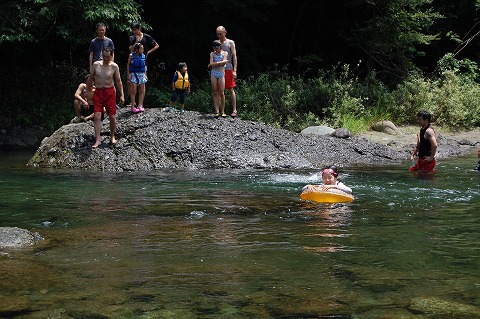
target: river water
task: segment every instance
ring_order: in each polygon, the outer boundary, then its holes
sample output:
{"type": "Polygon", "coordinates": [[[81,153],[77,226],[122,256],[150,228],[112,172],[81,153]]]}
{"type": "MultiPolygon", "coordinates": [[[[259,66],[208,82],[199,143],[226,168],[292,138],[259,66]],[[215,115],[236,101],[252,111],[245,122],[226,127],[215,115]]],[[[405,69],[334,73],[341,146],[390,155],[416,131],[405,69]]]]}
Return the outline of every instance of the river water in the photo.
{"type": "Polygon", "coordinates": [[[480,318],[480,174],[472,170],[478,160],[472,155],[439,161],[435,176],[416,176],[408,172],[408,163],[386,167],[353,167],[339,169],[342,181],[353,189],[356,200],[350,204],[325,206],[302,201],[298,196],[303,185],[320,181],[317,171],[220,170],[133,172],[121,173],[43,170],[27,168],[24,164],[32,154],[12,152],[2,154],[0,161],[0,226],[15,226],[39,232],[46,240],[34,248],[20,251],[0,251],[0,317],[15,318],[480,318]]]}

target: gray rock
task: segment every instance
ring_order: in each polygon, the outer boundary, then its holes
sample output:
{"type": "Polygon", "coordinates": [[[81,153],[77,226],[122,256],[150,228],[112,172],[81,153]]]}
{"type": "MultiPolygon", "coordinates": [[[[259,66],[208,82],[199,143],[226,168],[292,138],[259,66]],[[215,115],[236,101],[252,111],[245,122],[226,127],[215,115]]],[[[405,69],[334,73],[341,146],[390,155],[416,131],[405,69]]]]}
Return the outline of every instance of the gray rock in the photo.
{"type": "Polygon", "coordinates": [[[306,135],[310,134],[323,136],[324,135],[328,135],[332,134],[335,130],[335,129],[325,126],[310,126],[312,127],[308,127],[302,130],[300,133],[306,135]]]}
{"type": "Polygon", "coordinates": [[[352,136],[349,130],[345,128],[340,128],[338,129],[337,129],[332,133],[331,134],[332,137],[340,138],[344,139],[348,138],[352,136]]]}
{"type": "Polygon", "coordinates": [[[35,243],[44,239],[37,233],[33,233],[27,230],[16,227],[0,227],[0,248],[21,248],[31,246],[35,243]]]}
{"type": "Polygon", "coordinates": [[[394,123],[390,121],[378,121],[380,122],[375,123],[372,128],[374,131],[383,132],[391,135],[395,135],[397,133],[397,129],[394,123]]]}
{"type": "MultiPolygon", "coordinates": [[[[68,124],[60,128],[50,136],[44,140],[27,165],[35,167],[115,171],[128,171],[166,169],[207,169],[230,168],[246,169],[253,168],[282,169],[321,168],[328,163],[334,163],[338,165],[390,163],[399,162],[405,155],[386,146],[357,137],[340,140],[330,136],[305,135],[282,129],[274,128],[258,122],[246,121],[239,118],[233,119],[215,119],[212,115],[189,111],[183,114],[164,112],[156,108],[151,108],[140,114],[133,114],[126,108],[121,108],[117,115],[117,144],[109,145],[109,124],[107,119],[102,122],[102,145],[95,149],[90,148],[94,141],[93,123],[68,124]]],[[[351,136],[347,130],[346,135],[351,136]]]]}

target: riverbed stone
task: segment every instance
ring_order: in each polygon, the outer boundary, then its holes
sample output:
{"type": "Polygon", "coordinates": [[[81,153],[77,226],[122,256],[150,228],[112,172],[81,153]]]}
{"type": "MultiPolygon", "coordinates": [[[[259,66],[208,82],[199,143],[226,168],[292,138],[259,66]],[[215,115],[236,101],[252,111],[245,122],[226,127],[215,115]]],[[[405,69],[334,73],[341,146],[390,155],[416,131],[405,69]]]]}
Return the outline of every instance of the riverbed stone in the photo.
{"type": "Polygon", "coordinates": [[[380,121],[376,123],[372,126],[372,128],[374,131],[386,133],[391,135],[395,135],[397,133],[397,129],[394,123],[390,121],[385,121],[380,121]]]}
{"type": "Polygon", "coordinates": [[[0,227],[0,248],[21,248],[31,246],[35,243],[43,239],[38,233],[33,233],[27,230],[16,227],[0,227]]]}
{"type": "Polygon", "coordinates": [[[338,128],[332,133],[331,134],[332,137],[340,138],[345,139],[352,137],[352,135],[348,129],[346,128],[338,128]]]}
{"type": "Polygon", "coordinates": [[[329,135],[331,134],[336,130],[332,128],[325,126],[312,126],[306,128],[301,131],[301,134],[308,135],[308,134],[324,136],[322,135],[329,135]]]}
{"type": "MultiPolygon", "coordinates": [[[[91,147],[94,142],[94,131],[92,122],[64,125],[43,141],[27,165],[35,167],[70,169],[117,171],[144,171],[162,169],[248,169],[256,168],[267,169],[319,169],[327,165],[375,164],[380,163],[389,164],[401,161],[404,155],[383,145],[354,136],[344,139],[327,136],[306,135],[279,128],[274,128],[260,122],[248,121],[239,118],[215,119],[213,115],[190,111],[180,114],[176,112],[166,112],[156,108],[150,108],[139,114],[132,114],[126,107],[117,111],[117,144],[111,146],[108,118],[102,122],[101,133],[102,144],[95,150],[91,147]]],[[[351,136],[348,131],[346,135],[351,136]]]]}
{"type": "Polygon", "coordinates": [[[476,306],[453,301],[444,300],[436,297],[416,297],[411,300],[411,302],[409,306],[409,310],[416,313],[422,313],[432,315],[436,318],[469,319],[480,318],[480,308],[476,307],[476,306]]]}

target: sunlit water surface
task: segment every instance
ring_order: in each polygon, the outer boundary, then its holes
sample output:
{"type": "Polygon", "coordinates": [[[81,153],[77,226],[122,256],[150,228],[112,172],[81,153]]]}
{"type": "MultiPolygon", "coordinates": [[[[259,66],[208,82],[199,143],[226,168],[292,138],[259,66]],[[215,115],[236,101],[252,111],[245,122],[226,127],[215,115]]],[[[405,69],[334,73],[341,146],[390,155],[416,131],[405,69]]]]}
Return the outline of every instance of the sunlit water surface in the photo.
{"type": "Polygon", "coordinates": [[[313,204],[299,200],[300,189],[306,184],[319,182],[320,177],[316,171],[237,171],[225,170],[132,172],[121,173],[33,170],[23,165],[32,154],[2,153],[0,168],[0,226],[15,226],[39,232],[46,240],[32,249],[17,251],[0,251],[0,317],[21,318],[443,318],[480,318],[480,294],[480,174],[472,170],[476,162],[474,155],[439,161],[435,176],[413,176],[405,164],[391,167],[354,167],[341,169],[342,181],[353,189],[356,200],[351,204],[327,206],[313,204]]]}

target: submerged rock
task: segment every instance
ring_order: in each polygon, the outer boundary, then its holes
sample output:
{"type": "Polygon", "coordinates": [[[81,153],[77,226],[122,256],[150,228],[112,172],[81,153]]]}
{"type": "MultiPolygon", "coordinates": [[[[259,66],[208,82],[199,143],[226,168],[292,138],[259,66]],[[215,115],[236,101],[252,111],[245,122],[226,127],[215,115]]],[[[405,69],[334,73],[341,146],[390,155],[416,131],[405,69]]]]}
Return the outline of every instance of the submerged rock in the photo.
{"type": "Polygon", "coordinates": [[[21,248],[30,246],[39,241],[43,239],[38,233],[33,233],[27,230],[16,227],[0,227],[0,248],[21,248]]]}
{"type": "Polygon", "coordinates": [[[480,308],[475,306],[456,302],[448,301],[440,299],[433,297],[416,297],[418,298],[413,298],[409,306],[409,310],[415,313],[422,313],[435,316],[435,318],[457,318],[459,319],[480,318],[480,308]]]}
{"type": "Polygon", "coordinates": [[[194,112],[186,112],[182,115],[178,112],[165,112],[156,108],[147,109],[144,113],[132,114],[128,109],[124,108],[117,111],[117,144],[109,145],[109,123],[107,118],[102,122],[102,145],[96,149],[90,148],[94,141],[93,123],[66,124],[43,141],[28,165],[38,167],[117,171],[127,171],[165,169],[241,169],[258,168],[281,169],[318,168],[333,164],[341,165],[389,163],[397,162],[405,156],[385,146],[362,138],[355,137],[340,139],[329,136],[306,135],[268,126],[262,123],[228,118],[215,119],[211,115],[194,112]]]}

